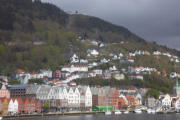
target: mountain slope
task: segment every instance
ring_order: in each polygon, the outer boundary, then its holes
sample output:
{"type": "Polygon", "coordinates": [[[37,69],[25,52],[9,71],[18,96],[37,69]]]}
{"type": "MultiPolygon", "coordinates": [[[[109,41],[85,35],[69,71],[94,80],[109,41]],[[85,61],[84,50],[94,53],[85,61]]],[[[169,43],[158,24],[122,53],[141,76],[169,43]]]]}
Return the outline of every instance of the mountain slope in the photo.
{"type": "Polygon", "coordinates": [[[99,40],[105,43],[120,43],[122,41],[130,43],[123,46],[118,45],[109,47],[109,51],[121,52],[119,50],[128,51],[133,51],[138,49],[147,50],[151,52],[155,50],[159,50],[163,52],[170,52],[176,55],[180,53],[174,50],[163,47],[153,43],[149,43],[145,41],[141,38],[132,33],[127,29],[121,26],[114,25],[101,19],[95,17],[78,14],[70,15],[66,13],[62,10],[54,5],[47,3],[42,3],[38,0],[33,1],[31,0],[0,0],[0,64],[0,73],[11,74],[16,71],[17,68],[21,68],[27,71],[31,71],[38,70],[44,68],[50,68],[54,70],[60,65],[67,64],[68,60],[65,56],[68,56],[70,53],[79,52],[80,57],[84,57],[86,55],[86,51],[89,47],[88,45],[77,40],[78,36],[80,36],[85,39],[94,40],[99,40]]]}
{"type": "Polygon", "coordinates": [[[88,37],[90,38],[94,38],[103,40],[103,41],[108,43],[112,42],[129,41],[143,42],[143,39],[142,39],[138,37],[132,33],[127,29],[123,27],[115,25],[98,18],[90,16],[87,16],[79,14],[74,14],[69,17],[68,26],[68,28],[73,30],[77,32],[77,31],[83,33],[81,32],[86,32],[88,37]],[[99,37],[101,36],[102,38],[99,37]]]}

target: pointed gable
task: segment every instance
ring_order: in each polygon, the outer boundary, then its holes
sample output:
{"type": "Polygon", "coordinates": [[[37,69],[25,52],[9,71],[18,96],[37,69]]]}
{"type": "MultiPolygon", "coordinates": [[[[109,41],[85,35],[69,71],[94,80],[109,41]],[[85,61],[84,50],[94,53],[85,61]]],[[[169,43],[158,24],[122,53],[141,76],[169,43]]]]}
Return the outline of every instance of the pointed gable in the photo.
{"type": "Polygon", "coordinates": [[[1,90],[6,90],[7,89],[6,85],[3,84],[1,88],[1,90]]]}

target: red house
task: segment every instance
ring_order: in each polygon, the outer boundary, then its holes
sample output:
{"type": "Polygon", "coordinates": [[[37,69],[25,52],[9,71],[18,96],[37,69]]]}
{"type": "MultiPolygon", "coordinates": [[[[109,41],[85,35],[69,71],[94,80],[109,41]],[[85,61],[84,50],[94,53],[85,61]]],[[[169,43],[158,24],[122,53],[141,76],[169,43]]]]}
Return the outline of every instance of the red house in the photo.
{"type": "Polygon", "coordinates": [[[18,99],[17,97],[18,105],[18,111],[19,113],[23,113],[24,111],[24,103],[25,99],[19,97],[18,99]]]}
{"type": "Polygon", "coordinates": [[[31,105],[29,98],[26,98],[24,104],[24,113],[30,113],[30,109],[31,105]]]}
{"type": "Polygon", "coordinates": [[[126,98],[124,97],[119,97],[118,102],[118,108],[121,109],[129,107],[128,106],[128,102],[126,98]]]}
{"type": "Polygon", "coordinates": [[[42,104],[40,100],[36,100],[35,111],[37,112],[41,112],[42,104]]]}
{"type": "Polygon", "coordinates": [[[30,101],[30,105],[29,112],[31,113],[36,111],[36,101],[33,97],[30,101]]]}
{"type": "Polygon", "coordinates": [[[114,89],[112,99],[112,105],[114,108],[118,108],[118,100],[119,96],[118,89],[114,89]]]}

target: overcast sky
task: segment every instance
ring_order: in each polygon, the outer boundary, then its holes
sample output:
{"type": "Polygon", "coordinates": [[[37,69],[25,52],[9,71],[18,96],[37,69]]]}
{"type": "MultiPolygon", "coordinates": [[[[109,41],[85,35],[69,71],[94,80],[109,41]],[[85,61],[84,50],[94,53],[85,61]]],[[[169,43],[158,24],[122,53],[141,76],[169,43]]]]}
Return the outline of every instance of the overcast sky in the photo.
{"type": "Polygon", "coordinates": [[[151,41],[155,41],[160,44],[165,44],[170,47],[175,48],[180,50],[180,0],[41,0],[47,2],[51,2],[55,4],[65,11],[71,11],[73,12],[77,10],[80,13],[87,14],[92,16],[96,16],[108,21],[109,21],[115,24],[123,26],[127,28],[132,32],[133,32],[146,40],[151,41]]]}

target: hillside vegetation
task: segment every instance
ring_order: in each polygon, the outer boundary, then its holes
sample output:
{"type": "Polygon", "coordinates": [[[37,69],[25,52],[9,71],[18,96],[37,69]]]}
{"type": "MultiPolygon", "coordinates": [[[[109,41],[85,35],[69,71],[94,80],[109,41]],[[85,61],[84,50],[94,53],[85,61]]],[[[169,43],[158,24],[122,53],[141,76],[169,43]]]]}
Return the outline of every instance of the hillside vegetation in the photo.
{"type": "MultiPolygon", "coordinates": [[[[132,33],[127,29],[121,26],[115,25],[101,19],[95,17],[78,14],[70,15],[66,13],[62,10],[54,5],[47,3],[43,3],[37,0],[33,3],[32,0],[0,0],[0,64],[0,74],[11,75],[19,68],[32,72],[32,71],[47,68],[54,70],[60,66],[68,63],[68,56],[75,52],[79,52],[80,57],[86,57],[86,51],[90,46],[85,43],[77,39],[80,35],[82,39],[95,40],[99,40],[103,42],[109,44],[102,50],[104,54],[112,52],[116,53],[121,52],[125,52],[137,50],[147,50],[150,52],[157,50],[164,52],[169,52],[176,55],[180,55],[178,51],[161,46],[160,46],[155,43],[149,43],[144,40],[136,35],[132,33]],[[128,44],[119,44],[123,41],[124,42],[128,42],[128,44]]],[[[173,71],[173,66],[166,61],[162,63],[160,62],[154,62],[153,65],[156,66],[166,68],[171,71],[173,71]]],[[[138,57],[137,60],[137,65],[142,65],[150,62],[151,58],[142,59],[138,57]]]]}

